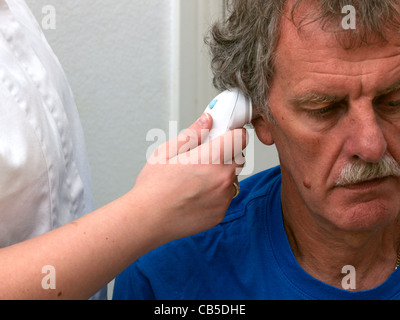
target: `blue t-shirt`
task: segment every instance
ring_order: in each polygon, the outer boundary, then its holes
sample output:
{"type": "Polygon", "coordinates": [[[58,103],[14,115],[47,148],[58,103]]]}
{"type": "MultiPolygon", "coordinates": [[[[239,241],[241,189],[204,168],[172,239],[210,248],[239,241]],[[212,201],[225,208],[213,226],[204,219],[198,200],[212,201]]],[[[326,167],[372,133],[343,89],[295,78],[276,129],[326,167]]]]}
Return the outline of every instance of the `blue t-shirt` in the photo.
{"type": "Polygon", "coordinates": [[[371,290],[351,292],[328,285],[314,278],[303,270],[294,257],[284,229],[281,208],[281,179],[280,168],[276,167],[253,176],[241,182],[240,196],[233,200],[223,222],[212,229],[194,236],[174,241],[145,255],[116,278],[114,289],[114,299],[153,299],[168,300],[172,299],[203,300],[219,299],[223,300],[238,299],[242,300],[279,299],[400,299],[400,269],[396,270],[383,284],[371,290]]]}

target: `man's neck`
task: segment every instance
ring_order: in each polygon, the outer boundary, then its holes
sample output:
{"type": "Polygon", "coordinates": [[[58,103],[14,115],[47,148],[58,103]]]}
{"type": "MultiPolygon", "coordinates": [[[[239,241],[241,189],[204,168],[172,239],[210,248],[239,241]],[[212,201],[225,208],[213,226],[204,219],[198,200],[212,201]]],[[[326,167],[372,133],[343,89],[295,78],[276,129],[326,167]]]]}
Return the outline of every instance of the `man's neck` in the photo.
{"type": "Polygon", "coordinates": [[[293,206],[290,199],[285,199],[282,192],[282,207],[285,230],[294,255],[300,266],[313,277],[333,286],[343,289],[349,289],[353,291],[367,290],[376,287],[385,281],[394,270],[400,245],[399,230],[399,219],[392,225],[374,231],[353,232],[341,230],[320,219],[317,219],[305,209],[299,211],[299,206],[293,206]],[[346,276],[354,276],[355,289],[351,289],[346,284],[346,276]]]}

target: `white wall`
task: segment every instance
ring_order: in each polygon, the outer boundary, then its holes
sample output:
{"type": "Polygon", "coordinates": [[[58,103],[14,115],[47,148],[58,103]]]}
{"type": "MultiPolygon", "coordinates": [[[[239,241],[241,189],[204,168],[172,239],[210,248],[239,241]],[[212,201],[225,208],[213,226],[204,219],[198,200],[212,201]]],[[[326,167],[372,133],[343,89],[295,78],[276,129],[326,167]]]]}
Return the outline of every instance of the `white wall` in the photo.
{"type": "MultiPolygon", "coordinates": [[[[203,44],[203,36],[211,21],[222,12],[221,0],[86,0],[26,0],[40,23],[45,16],[41,8],[51,4],[56,10],[56,30],[43,30],[65,70],[74,93],[84,129],[91,170],[96,206],[100,206],[114,199],[129,190],[145,162],[146,150],[153,142],[146,142],[146,133],[153,128],[160,128],[168,132],[168,120],[178,120],[181,129],[198,117],[215,93],[212,88],[207,51],[203,44]]],[[[255,161],[255,172],[278,164],[275,148],[266,148],[257,143],[255,161]]]]}
{"type": "Polygon", "coordinates": [[[56,10],[56,30],[45,30],[46,36],[57,55],[66,72],[75,96],[85,134],[92,175],[96,206],[101,206],[129,190],[133,185],[135,177],[145,163],[145,151],[148,145],[145,139],[147,131],[153,128],[166,129],[169,115],[171,88],[170,82],[171,34],[172,1],[144,0],[120,0],[116,1],[104,0],[26,0],[40,23],[44,17],[41,9],[46,5],[53,5],[56,10]]]}

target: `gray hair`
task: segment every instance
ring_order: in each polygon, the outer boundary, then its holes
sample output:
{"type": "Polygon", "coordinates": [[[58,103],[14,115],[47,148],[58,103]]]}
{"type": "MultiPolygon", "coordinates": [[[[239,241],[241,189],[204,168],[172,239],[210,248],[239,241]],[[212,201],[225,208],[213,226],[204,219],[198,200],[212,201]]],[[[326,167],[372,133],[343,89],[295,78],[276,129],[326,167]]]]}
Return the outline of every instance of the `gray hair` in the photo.
{"type": "MultiPolygon", "coordinates": [[[[269,110],[267,100],[269,90],[274,74],[274,55],[280,36],[280,22],[288,0],[229,0],[228,5],[228,16],[225,20],[217,22],[212,28],[209,35],[205,41],[209,46],[212,58],[211,66],[214,74],[214,85],[217,89],[222,90],[237,87],[252,99],[253,104],[258,111],[262,111],[269,115],[269,110]]],[[[365,45],[377,40],[385,41],[385,32],[389,28],[398,30],[400,25],[400,16],[397,8],[398,0],[296,0],[291,10],[291,20],[299,29],[306,24],[319,21],[323,30],[334,33],[338,41],[346,48],[365,45]],[[353,30],[345,30],[333,27],[342,24],[337,22],[343,20],[342,8],[347,5],[352,5],[357,11],[357,28],[353,30]],[[309,11],[306,16],[299,17],[295,15],[301,5],[310,5],[316,9],[309,11]]]]}

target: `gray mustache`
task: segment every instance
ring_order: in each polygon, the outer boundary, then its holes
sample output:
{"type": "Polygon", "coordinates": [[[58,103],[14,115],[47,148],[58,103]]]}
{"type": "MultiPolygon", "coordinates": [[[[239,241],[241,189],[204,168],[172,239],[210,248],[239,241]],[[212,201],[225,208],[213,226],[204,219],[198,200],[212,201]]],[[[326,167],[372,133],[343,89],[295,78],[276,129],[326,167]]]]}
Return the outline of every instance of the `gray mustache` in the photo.
{"type": "Polygon", "coordinates": [[[377,163],[365,162],[361,160],[356,161],[348,164],[342,169],[340,176],[336,181],[335,186],[342,186],[364,182],[370,180],[392,176],[400,177],[400,166],[392,156],[386,155],[377,163]]]}

